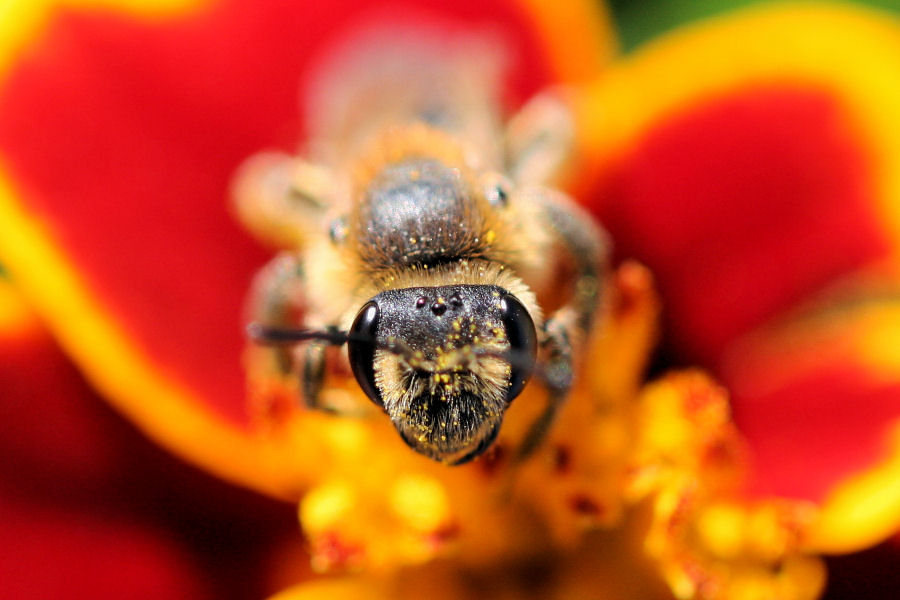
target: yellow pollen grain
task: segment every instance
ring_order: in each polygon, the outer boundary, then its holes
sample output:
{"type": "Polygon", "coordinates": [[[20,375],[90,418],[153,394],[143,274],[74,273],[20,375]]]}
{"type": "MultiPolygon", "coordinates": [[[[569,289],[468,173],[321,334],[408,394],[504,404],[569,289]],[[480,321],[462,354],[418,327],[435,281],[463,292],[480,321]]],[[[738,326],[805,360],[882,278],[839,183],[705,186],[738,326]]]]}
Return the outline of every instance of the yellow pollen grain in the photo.
{"type": "Polygon", "coordinates": [[[487,244],[491,244],[495,241],[496,237],[496,233],[494,230],[490,230],[485,234],[484,239],[487,244]]]}

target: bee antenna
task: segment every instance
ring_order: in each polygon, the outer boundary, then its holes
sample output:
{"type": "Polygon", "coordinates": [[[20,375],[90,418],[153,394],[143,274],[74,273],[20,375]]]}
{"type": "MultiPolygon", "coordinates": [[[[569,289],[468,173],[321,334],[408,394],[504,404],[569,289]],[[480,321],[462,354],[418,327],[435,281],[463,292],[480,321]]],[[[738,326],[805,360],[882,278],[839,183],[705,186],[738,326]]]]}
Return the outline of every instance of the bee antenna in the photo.
{"type": "MultiPolygon", "coordinates": [[[[393,339],[386,342],[379,341],[368,335],[343,331],[333,327],[319,330],[311,329],[300,329],[265,325],[254,321],[247,326],[247,332],[250,339],[259,344],[272,346],[289,345],[312,340],[321,340],[333,345],[339,346],[351,341],[371,344],[378,348],[400,356],[408,356],[411,352],[398,340],[393,339]]],[[[535,365],[533,357],[528,353],[511,349],[503,351],[496,351],[484,349],[475,350],[475,355],[499,359],[508,363],[513,367],[521,369],[532,374],[540,374],[541,370],[535,365]]]]}
{"type": "Polygon", "coordinates": [[[386,342],[382,342],[369,335],[344,331],[331,327],[322,330],[302,329],[266,325],[254,322],[247,326],[247,334],[254,342],[264,345],[289,345],[311,340],[318,340],[325,341],[333,345],[339,346],[351,341],[369,344],[403,357],[411,352],[398,340],[392,339],[386,342]]]}
{"type": "Polygon", "coordinates": [[[334,345],[344,345],[350,338],[349,333],[332,328],[321,330],[297,329],[264,325],[253,321],[247,327],[248,336],[255,342],[266,345],[287,345],[310,340],[322,340],[334,345]]]}

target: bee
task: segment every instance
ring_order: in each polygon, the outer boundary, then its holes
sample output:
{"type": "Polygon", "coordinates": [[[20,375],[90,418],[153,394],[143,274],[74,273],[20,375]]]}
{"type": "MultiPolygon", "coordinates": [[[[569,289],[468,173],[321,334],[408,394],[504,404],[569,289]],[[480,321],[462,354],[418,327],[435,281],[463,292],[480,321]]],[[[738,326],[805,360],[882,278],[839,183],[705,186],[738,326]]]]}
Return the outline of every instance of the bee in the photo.
{"type": "Polygon", "coordinates": [[[258,275],[251,298],[250,334],[255,343],[297,348],[279,353],[282,374],[299,377],[303,402],[312,409],[322,409],[321,392],[332,346],[347,346],[341,357],[370,401],[386,412],[401,438],[416,452],[449,465],[463,464],[482,454],[496,440],[507,408],[534,376],[547,388],[547,404],[521,444],[520,455],[525,457],[539,444],[572,385],[573,362],[595,322],[608,267],[609,244],[603,230],[567,196],[547,185],[566,163],[573,136],[570,115],[556,94],[538,95],[505,124],[499,102],[499,61],[484,60],[485,54],[418,39],[401,44],[395,35],[388,41],[370,38],[330,63],[314,86],[318,93],[309,103],[310,159],[269,152],[250,158],[237,173],[233,193],[238,215],[248,229],[285,250],[258,275]],[[549,315],[541,308],[562,297],[549,315]]]}

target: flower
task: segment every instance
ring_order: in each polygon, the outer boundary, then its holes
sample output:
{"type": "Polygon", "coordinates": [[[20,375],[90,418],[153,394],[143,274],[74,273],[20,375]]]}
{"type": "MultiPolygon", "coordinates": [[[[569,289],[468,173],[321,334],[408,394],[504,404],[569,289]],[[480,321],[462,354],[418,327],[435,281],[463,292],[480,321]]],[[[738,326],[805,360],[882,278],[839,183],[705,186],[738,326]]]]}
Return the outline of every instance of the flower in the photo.
{"type": "MultiPolygon", "coordinates": [[[[156,4],[133,0],[89,9],[12,2],[0,27],[0,262],[67,355],[106,400],[158,443],[222,479],[297,504],[315,570],[361,572],[349,578],[318,579],[284,593],[288,598],[366,594],[465,594],[565,596],[576,589],[627,597],[664,595],[657,572],[677,597],[814,597],[824,583],[821,563],[809,554],[862,549],[892,534],[900,519],[896,446],[894,259],[900,127],[896,117],[899,26],[885,15],[847,6],[766,6],[685,28],[615,61],[611,33],[598,8],[578,1],[552,7],[539,0],[373,5],[349,0],[316,10],[302,4],[177,0],[156,4]],[[294,107],[300,82],[337,34],[369,19],[397,18],[436,25],[454,30],[492,28],[510,47],[514,103],[549,83],[570,83],[581,149],[568,186],[610,227],[622,261],[611,283],[614,300],[568,407],[533,460],[517,465],[509,453],[538,403],[533,391],[516,403],[493,454],[458,470],[429,463],[403,446],[384,418],[346,419],[299,409],[287,384],[250,374],[248,395],[241,366],[241,306],[251,276],[268,254],[240,231],[225,208],[228,180],[241,159],[271,144],[288,149],[303,132],[294,107]],[[696,365],[708,371],[674,370],[642,384],[662,309],[663,366],[696,365]],[[730,424],[729,396],[738,428],[730,424]]],[[[10,320],[11,356],[36,328],[20,328],[21,315],[10,320]]],[[[334,381],[329,393],[345,397],[358,393],[351,382],[334,381]]]]}
{"type": "Polygon", "coordinates": [[[0,554],[0,589],[5,596],[21,598],[48,598],[72,595],[99,598],[193,598],[258,597],[272,591],[270,563],[273,549],[283,545],[293,521],[293,512],[287,506],[226,485],[174,459],[131,428],[98,399],[8,282],[0,279],[0,380],[3,388],[0,406],[0,449],[4,458],[0,467],[0,538],[4,549],[0,554]],[[253,523],[241,518],[253,513],[253,523]]]}

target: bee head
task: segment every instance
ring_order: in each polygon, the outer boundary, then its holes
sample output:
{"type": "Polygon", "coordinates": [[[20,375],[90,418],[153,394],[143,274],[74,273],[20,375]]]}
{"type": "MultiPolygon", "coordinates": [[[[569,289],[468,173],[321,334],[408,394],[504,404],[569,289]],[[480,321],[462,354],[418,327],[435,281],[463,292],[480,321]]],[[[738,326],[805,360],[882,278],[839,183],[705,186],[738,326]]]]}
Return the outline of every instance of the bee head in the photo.
{"type": "Polygon", "coordinates": [[[370,399],[383,408],[406,443],[419,453],[448,464],[460,464],[475,458],[490,446],[498,432],[507,406],[523,389],[533,369],[537,342],[533,320],[521,302],[501,287],[485,285],[450,285],[389,290],[379,293],[361,309],[351,328],[348,349],[351,366],[357,380],[370,399]]]}

